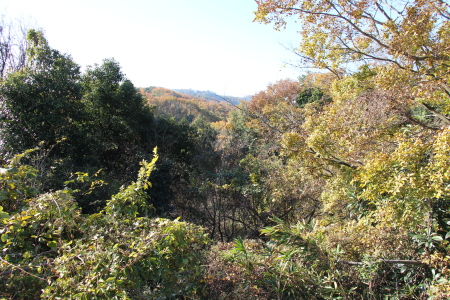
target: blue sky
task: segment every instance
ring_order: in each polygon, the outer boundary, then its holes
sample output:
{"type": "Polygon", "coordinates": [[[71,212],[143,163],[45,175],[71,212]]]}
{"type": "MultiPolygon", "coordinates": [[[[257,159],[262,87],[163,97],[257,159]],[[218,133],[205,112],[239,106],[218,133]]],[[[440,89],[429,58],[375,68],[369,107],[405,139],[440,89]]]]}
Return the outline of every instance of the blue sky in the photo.
{"type": "Polygon", "coordinates": [[[83,67],[97,63],[101,63],[103,59],[113,57],[120,63],[125,74],[137,87],[158,86],[169,88],[190,88],[198,90],[210,90],[222,95],[242,96],[251,95],[266,88],[267,84],[286,78],[296,78],[301,71],[283,66],[285,62],[295,60],[295,56],[281,45],[295,45],[299,42],[298,28],[290,27],[280,32],[275,31],[272,26],[253,22],[256,5],[253,0],[85,0],[70,1],[62,0],[0,0],[0,13],[12,18],[33,19],[45,32],[51,46],[63,52],[71,54],[75,61],[83,67]]]}

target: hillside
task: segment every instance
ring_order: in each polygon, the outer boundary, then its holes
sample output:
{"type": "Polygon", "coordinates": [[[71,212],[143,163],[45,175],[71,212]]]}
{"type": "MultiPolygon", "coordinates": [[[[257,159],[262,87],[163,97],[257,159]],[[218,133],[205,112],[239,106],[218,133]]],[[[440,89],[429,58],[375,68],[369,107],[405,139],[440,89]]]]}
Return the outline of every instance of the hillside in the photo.
{"type": "Polygon", "coordinates": [[[146,97],[148,104],[154,108],[156,115],[165,115],[174,117],[178,120],[186,119],[189,123],[199,116],[203,117],[209,122],[225,121],[229,113],[233,109],[233,105],[224,100],[219,97],[213,98],[213,92],[206,92],[192,91],[194,92],[198,92],[196,97],[191,94],[187,94],[180,92],[182,90],[172,90],[160,87],[149,87],[140,89],[141,93],[146,97]],[[205,97],[200,97],[201,93],[205,95],[205,97]]]}
{"type": "Polygon", "coordinates": [[[220,102],[225,101],[231,103],[235,105],[239,104],[242,100],[249,100],[249,96],[242,97],[227,96],[229,95],[222,96],[215,93],[211,91],[203,91],[188,89],[174,89],[174,91],[187,95],[191,96],[194,98],[199,98],[204,99],[208,101],[218,101],[220,102]]]}

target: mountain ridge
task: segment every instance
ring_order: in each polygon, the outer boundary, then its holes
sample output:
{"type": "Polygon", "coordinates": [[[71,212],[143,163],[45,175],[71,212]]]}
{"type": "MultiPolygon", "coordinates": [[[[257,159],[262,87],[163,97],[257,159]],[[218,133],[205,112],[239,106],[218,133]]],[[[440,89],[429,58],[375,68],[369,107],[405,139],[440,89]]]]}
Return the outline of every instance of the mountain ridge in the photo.
{"type": "Polygon", "coordinates": [[[171,89],[173,90],[180,93],[191,96],[195,98],[202,98],[206,100],[223,101],[225,101],[235,105],[239,104],[242,101],[249,101],[251,97],[251,96],[238,97],[226,95],[222,96],[214,92],[209,90],[205,91],[189,89],[171,89]]]}

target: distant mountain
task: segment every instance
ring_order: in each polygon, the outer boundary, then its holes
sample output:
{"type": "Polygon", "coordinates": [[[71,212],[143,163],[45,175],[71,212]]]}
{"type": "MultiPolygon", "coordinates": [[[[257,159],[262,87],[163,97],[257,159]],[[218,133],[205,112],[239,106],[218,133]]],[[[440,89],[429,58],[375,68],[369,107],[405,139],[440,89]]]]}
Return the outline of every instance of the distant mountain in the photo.
{"type": "MultiPolygon", "coordinates": [[[[186,91],[184,90],[172,90],[160,87],[149,87],[140,89],[141,93],[146,97],[149,105],[153,107],[156,114],[169,116],[180,120],[184,119],[189,122],[191,122],[200,116],[205,120],[212,123],[212,122],[225,121],[230,111],[234,109],[234,107],[230,102],[220,98],[221,97],[215,98],[207,94],[201,97],[197,95],[188,94],[180,91],[186,91]]],[[[209,91],[210,95],[214,94],[209,91]]]]}
{"type": "Polygon", "coordinates": [[[242,98],[238,97],[230,96],[221,96],[211,91],[201,91],[189,89],[174,89],[174,91],[187,95],[189,95],[195,98],[201,98],[210,101],[212,100],[222,102],[220,101],[225,101],[234,105],[236,105],[240,103],[240,102],[244,100],[248,100],[247,97],[242,98]]]}

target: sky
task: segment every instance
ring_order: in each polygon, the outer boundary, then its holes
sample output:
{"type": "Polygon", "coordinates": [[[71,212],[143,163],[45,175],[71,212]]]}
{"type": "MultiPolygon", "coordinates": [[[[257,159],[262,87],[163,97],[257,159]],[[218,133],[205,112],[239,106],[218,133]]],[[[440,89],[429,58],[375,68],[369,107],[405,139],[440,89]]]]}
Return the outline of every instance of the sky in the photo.
{"type": "Polygon", "coordinates": [[[299,69],[286,66],[286,62],[295,61],[295,55],[285,48],[299,43],[298,28],[288,26],[286,30],[276,31],[269,25],[253,22],[256,3],[252,0],[81,0],[74,1],[60,0],[0,0],[0,13],[11,19],[33,20],[45,33],[51,47],[68,54],[84,69],[89,65],[100,64],[107,58],[113,58],[120,63],[123,71],[136,87],[158,86],[173,89],[209,90],[218,94],[241,97],[254,94],[266,88],[268,84],[287,78],[296,78],[301,74],[299,69]]]}

